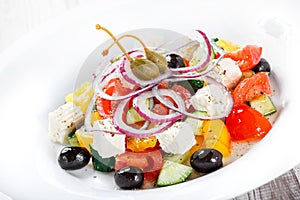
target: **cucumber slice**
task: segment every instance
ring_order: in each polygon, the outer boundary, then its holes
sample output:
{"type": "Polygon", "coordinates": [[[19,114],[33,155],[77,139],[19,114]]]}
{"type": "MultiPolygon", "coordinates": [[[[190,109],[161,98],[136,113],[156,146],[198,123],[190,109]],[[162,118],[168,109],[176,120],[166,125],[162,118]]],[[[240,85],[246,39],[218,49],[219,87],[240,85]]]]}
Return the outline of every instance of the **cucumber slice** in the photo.
{"type": "Polygon", "coordinates": [[[80,146],[76,136],[75,134],[76,130],[73,131],[69,134],[67,139],[68,139],[69,144],[72,146],[80,146]]]}
{"type": "Polygon", "coordinates": [[[190,154],[188,150],[186,153],[182,154],[173,154],[171,155],[167,154],[164,156],[164,160],[167,160],[181,164],[186,162],[188,159],[190,154]]]}
{"type": "MultiPolygon", "coordinates": [[[[139,115],[137,111],[135,110],[133,106],[127,111],[126,116],[126,123],[129,124],[133,124],[139,122],[145,121],[145,119],[139,115]]],[[[150,109],[150,101],[148,98],[145,102],[148,109],[149,107],[150,109]]]]}
{"type": "MultiPolygon", "coordinates": [[[[188,123],[192,129],[195,136],[196,135],[202,135],[201,126],[202,128],[203,120],[196,119],[191,117],[186,117],[184,121],[188,123]]],[[[196,116],[206,116],[206,112],[204,111],[196,111],[192,113],[196,116]]]]}
{"type": "Polygon", "coordinates": [[[172,185],[183,182],[191,175],[193,168],[182,164],[177,163],[167,160],[165,160],[164,164],[158,177],[157,184],[157,186],[167,186],[172,185]]]}
{"type": "Polygon", "coordinates": [[[270,115],[276,112],[277,110],[273,103],[271,99],[268,95],[264,94],[251,101],[249,103],[251,107],[258,111],[265,116],[270,115]]]}
{"type": "Polygon", "coordinates": [[[92,160],[93,168],[98,171],[105,172],[110,172],[114,171],[115,161],[116,163],[115,157],[103,158],[99,155],[98,151],[94,150],[91,144],[90,146],[92,156],[92,160]]]}
{"type": "Polygon", "coordinates": [[[132,107],[127,111],[126,116],[126,123],[129,124],[133,124],[139,122],[145,121],[145,119],[139,115],[137,111],[133,108],[135,107],[132,107]]]}

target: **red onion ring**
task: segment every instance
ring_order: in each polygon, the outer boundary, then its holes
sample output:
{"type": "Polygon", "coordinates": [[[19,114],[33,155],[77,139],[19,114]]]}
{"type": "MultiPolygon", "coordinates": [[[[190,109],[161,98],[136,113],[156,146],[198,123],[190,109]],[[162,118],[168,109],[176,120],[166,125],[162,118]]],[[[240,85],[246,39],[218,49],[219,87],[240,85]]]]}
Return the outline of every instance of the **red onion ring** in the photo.
{"type": "Polygon", "coordinates": [[[120,72],[121,72],[124,79],[133,84],[138,85],[143,87],[146,86],[156,84],[167,78],[171,76],[171,72],[168,68],[163,74],[160,74],[157,78],[150,80],[147,81],[139,79],[133,74],[131,68],[130,69],[130,64],[129,60],[125,58],[125,59],[123,63],[120,67],[120,72]]]}
{"type": "Polygon", "coordinates": [[[104,99],[117,101],[119,100],[123,100],[137,95],[143,92],[151,89],[154,85],[149,85],[145,87],[138,90],[136,90],[128,94],[119,96],[113,96],[106,94],[103,90],[103,89],[108,83],[111,79],[116,77],[118,77],[113,74],[111,74],[105,77],[102,77],[101,74],[98,74],[93,81],[93,85],[94,91],[97,95],[104,99]]]}
{"type": "MultiPolygon", "coordinates": [[[[155,96],[152,91],[148,91],[141,94],[133,99],[133,105],[135,109],[139,114],[140,116],[149,121],[156,123],[162,123],[172,121],[176,121],[183,118],[182,114],[177,112],[173,112],[167,115],[160,115],[153,112],[147,108],[146,104],[146,100],[155,96]]],[[[180,98],[176,98],[176,96],[174,96],[175,91],[166,89],[159,89],[164,96],[167,96],[172,97],[177,105],[182,104],[184,105],[184,101],[180,98]]]]}
{"type": "Polygon", "coordinates": [[[206,58],[201,60],[196,66],[184,67],[182,68],[170,69],[171,72],[175,74],[182,73],[192,72],[195,71],[199,71],[205,68],[206,66],[210,61],[212,51],[211,50],[211,45],[208,38],[207,37],[205,33],[200,30],[196,30],[202,37],[204,40],[206,46],[207,52],[206,58]]]}
{"type": "Polygon", "coordinates": [[[172,126],[173,122],[173,121],[168,122],[159,124],[159,125],[151,129],[141,130],[143,129],[136,129],[128,125],[124,122],[124,117],[123,115],[125,108],[127,105],[130,99],[126,99],[126,100],[120,102],[115,110],[113,117],[113,123],[115,126],[116,130],[120,131],[122,133],[127,135],[127,136],[139,138],[149,137],[155,134],[161,133],[162,132],[171,126],[172,126]]]}
{"type": "Polygon", "coordinates": [[[169,78],[188,78],[192,79],[193,78],[197,78],[203,76],[204,76],[214,69],[216,66],[221,60],[224,56],[226,54],[222,54],[216,61],[212,63],[210,62],[208,65],[207,69],[204,70],[200,72],[188,73],[178,74],[174,74],[169,78]]]}
{"type": "MultiPolygon", "coordinates": [[[[230,113],[232,109],[233,105],[233,99],[230,93],[226,87],[222,84],[214,79],[208,76],[204,76],[200,78],[206,82],[217,85],[223,92],[227,100],[227,107],[226,111],[222,114],[214,116],[198,116],[188,112],[185,108],[184,105],[178,105],[178,108],[177,108],[173,105],[169,103],[161,97],[165,94],[161,94],[157,86],[155,86],[152,90],[152,91],[156,96],[157,99],[163,104],[169,108],[178,112],[182,113],[183,115],[202,120],[208,120],[221,119],[228,116],[230,113]]],[[[181,79],[169,79],[167,80],[172,81],[189,80],[183,78],[181,79]]],[[[175,95],[179,96],[176,98],[182,98],[177,94],[175,95]]]]}

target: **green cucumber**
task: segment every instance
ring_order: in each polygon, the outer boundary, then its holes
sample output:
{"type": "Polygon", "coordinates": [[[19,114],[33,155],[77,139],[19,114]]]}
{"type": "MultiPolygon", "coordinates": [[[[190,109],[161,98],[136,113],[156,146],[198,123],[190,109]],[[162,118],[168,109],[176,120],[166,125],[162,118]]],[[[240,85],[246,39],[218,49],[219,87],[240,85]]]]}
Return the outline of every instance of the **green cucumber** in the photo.
{"type": "Polygon", "coordinates": [[[76,129],[74,129],[68,136],[67,138],[70,145],[73,146],[80,146],[75,133],[76,131],[76,129]]]}
{"type": "Polygon", "coordinates": [[[167,154],[164,156],[164,160],[167,160],[181,164],[186,162],[189,158],[189,151],[185,152],[187,153],[181,154],[167,154]]]}
{"type": "Polygon", "coordinates": [[[105,172],[110,172],[114,171],[115,162],[115,157],[103,158],[99,155],[98,151],[93,148],[91,144],[90,147],[92,156],[92,160],[93,168],[98,171],[105,172]]]}
{"type": "MultiPolygon", "coordinates": [[[[139,122],[145,121],[145,119],[139,115],[139,114],[135,109],[133,106],[127,111],[126,116],[126,123],[129,124],[133,124],[139,122]]],[[[145,102],[147,107],[150,108],[150,101],[148,98],[145,102]]]]}
{"type": "Polygon", "coordinates": [[[268,95],[264,94],[249,102],[249,103],[251,107],[258,111],[265,116],[271,115],[277,111],[277,109],[273,103],[271,99],[268,95]]]}
{"type": "Polygon", "coordinates": [[[167,160],[165,160],[162,168],[158,177],[157,183],[157,186],[167,186],[177,184],[185,181],[191,174],[193,170],[192,167],[191,167],[181,164],[167,160]]]}
{"type": "MultiPolygon", "coordinates": [[[[194,135],[202,135],[201,126],[202,128],[203,120],[196,119],[191,117],[186,117],[184,120],[184,122],[187,122],[189,124],[193,131],[194,135]]],[[[196,111],[192,113],[193,115],[198,116],[206,116],[207,113],[204,111],[196,111]]]]}
{"type": "Polygon", "coordinates": [[[137,111],[133,108],[135,107],[132,107],[127,111],[126,116],[126,123],[129,124],[133,124],[138,122],[145,121],[145,119],[139,115],[137,111]]]}

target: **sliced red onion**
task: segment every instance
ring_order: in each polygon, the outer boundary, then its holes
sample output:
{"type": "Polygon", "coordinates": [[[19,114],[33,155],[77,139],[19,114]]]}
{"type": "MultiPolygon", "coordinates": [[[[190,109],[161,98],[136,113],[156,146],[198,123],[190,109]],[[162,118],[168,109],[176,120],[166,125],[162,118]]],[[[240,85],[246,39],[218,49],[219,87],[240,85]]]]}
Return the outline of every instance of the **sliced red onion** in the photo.
{"type": "Polygon", "coordinates": [[[190,72],[199,71],[205,68],[206,66],[210,61],[212,51],[211,50],[211,45],[208,38],[207,37],[205,33],[200,30],[196,30],[202,37],[204,40],[206,47],[204,48],[208,51],[204,51],[206,52],[206,56],[205,59],[201,59],[201,61],[194,66],[185,67],[181,68],[171,69],[170,70],[173,74],[184,73],[190,72]]]}
{"type": "Polygon", "coordinates": [[[138,90],[134,90],[134,91],[128,94],[119,96],[113,96],[106,94],[103,90],[103,89],[108,83],[112,78],[116,78],[117,76],[113,73],[105,77],[100,76],[102,75],[97,75],[93,81],[93,85],[94,91],[97,95],[104,99],[109,100],[113,100],[117,101],[118,100],[122,100],[133,97],[143,92],[151,89],[154,85],[149,85],[145,87],[138,90]]]}
{"type": "MultiPolygon", "coordinates": [[[[150,98],[155,97],[155,95],[152,91],[148,91],[141,94],[133,99],[133,105],[135,109],[139,114],[139,115],[145,119],[155,123],[162,123],[171,121],[175,121],[183,118],[182,114],[177,112],[173,112],[167,115],[160,115],[153,112],[148,108],[146,104],[146,100],[150,98]]],[[[182,98],[175,98],[178,97],[174,95],[175,91],[167,89],[159,89],[161,93],[164,96],[168,96],[172,98],[175,102],[177,105],[182,104],[184,104],[182,98]]]]}
{"type": "Polygon", "coordinates": [[[145,80],[138,79],[133,73],[131,69],[129,60],[127,58],[120,67],[120,72],[121,72],[124,79],[133,84],[138,85],[143,87],[146,86],[156,84],[167,78],[171,76],[171,71],[168,69],[166,69],[166,71],[158,76],[157,78],[150,80],[147,81],[145,80]]]}
{"type": "MultiPolygon", "coordinates": [[[[232,109],[233,105],[233,99],[230,93],[226,87],[223,84],[208,76],[204,76],[200,79],[211,84],[214,84],[218,86],[223,92],[227,100],[227,108],[223,114],[212,116],[201,116],[193,115],[195,114],[189,112],[185,109],[184,105],[178,105],[178,107],[176,107],[168,102],[163,97],[164,94],[161,93],[157,86],[155,86],[152,90],[152,91],[156,96],[157,99],[163,104],[171,109],[181,113],[187,116],[198,119],[203,120],[208,120],[221,119],[228,116],[230,113],[232,109]]],[[[190,79],[183,78],[181,79],[178,78],[174,79],[168,79],[168,81],[177,81],[188,80],[190,79]]],[[[177,94],[175,95],[178,95],[178,98],[182,98],[177,94]]]]}
{"type": "Polygon", "coordinates": [[[124,120],[124,111],[130,99],[126,99],[126,100],[120,102],[115,110],[113,117],[113,123],[115,126],[116,130],[120,131],[122,133],[127,135],[128,136],[139,138],[149,137],[155,134],[161,133],[162,132],[170,127],[173,123],[172,121],[164,123],[162,123],[155,127],[154,128],[145,130],[141,129],[136,129],[126,124],[124,120]]]}
{"type": "Polygon", "coordinates": [[[224,55],[221,55],[218,59],[214,60],[208,64],[208,66],[205,70],[198,72],[197,71],[189,73],[175,74],[172,75],[171,78],[197,78],[203,76],[207,74],[215,68],[216,66],[224,56],[226,54],[222,54],[224,55]]]}
{"type": "MultiPolygon", "coordinates": [[[[147,129],[151,123],[150,121],[145,121],[145,122],[141,128],[139,129],[143,130],[147,129]]],[[[154,100],[155,99],[151,98],[149,100],[149,109],[152,109],[154,106],[154,100]]]]}

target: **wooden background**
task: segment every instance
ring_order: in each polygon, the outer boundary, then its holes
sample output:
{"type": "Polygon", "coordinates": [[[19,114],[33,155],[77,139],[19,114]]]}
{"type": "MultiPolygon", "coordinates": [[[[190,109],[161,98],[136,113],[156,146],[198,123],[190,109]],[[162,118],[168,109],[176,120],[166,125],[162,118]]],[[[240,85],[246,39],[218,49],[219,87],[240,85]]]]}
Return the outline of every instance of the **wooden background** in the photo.
{"type": "MultiPolygon", "coordinates": [[[[25,34],[33,30],[40,25],[45,23],[54,17],[58,17],[73,8],[86,4],[92,3],[97,0],[0,0],[0,53],[15,42],[25,34]]],[[[235,200],[280,199],[300,199],[300,164],[293,169],[287,172],[283,175],[268,183],[254,190],[235,198],[235,200]]]]}

